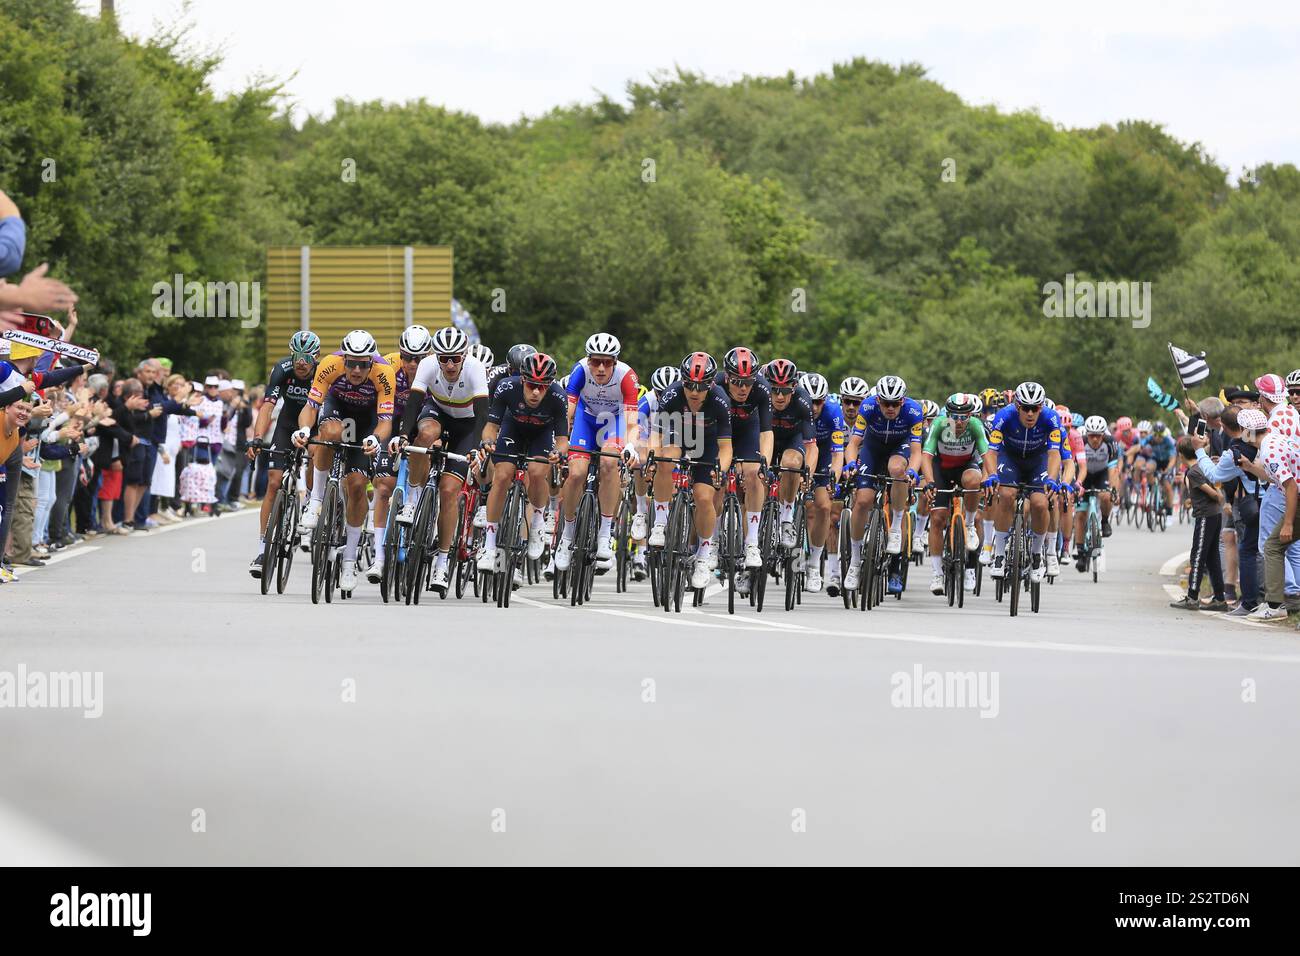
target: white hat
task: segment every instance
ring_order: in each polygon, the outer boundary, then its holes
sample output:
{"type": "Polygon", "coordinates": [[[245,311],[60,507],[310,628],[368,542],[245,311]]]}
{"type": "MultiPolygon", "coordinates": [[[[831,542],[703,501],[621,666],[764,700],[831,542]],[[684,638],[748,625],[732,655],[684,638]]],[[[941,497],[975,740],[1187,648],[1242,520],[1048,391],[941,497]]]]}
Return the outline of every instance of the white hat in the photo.
{"type": "Polygon", "coordinates": [[[190,383],[193,389],[199,391],[203,390],[203,383],[196,381],[191,381],[190,383]]]}
{"type": "Polygon", "coordinates": [[[218,385],[219,387],[220,381],[217,376],[210,375],[205,378],[204,383],[205,386],[218,385]]]}
{"type": "Polygon", "coordinates": [[[1255,431],[1267,428],[1267,419],[1263,412],[1258,409],[1251,409],[1244,409],[1238,416],[1238,426],[1244,430],[1255,431]]]}
{"type": "Polygon", "coordinates": [[[232,388],[232,384],[230,380],[224,379],[220,379],[218,383],[219,390],[226,390],[232,388]]]}
{"type": "Polygon", "coordinates": [[[243,380],[235,379],[230,382],[232,387],[236,390],[242,391],[245,390],[245,383],[243,380]]]}

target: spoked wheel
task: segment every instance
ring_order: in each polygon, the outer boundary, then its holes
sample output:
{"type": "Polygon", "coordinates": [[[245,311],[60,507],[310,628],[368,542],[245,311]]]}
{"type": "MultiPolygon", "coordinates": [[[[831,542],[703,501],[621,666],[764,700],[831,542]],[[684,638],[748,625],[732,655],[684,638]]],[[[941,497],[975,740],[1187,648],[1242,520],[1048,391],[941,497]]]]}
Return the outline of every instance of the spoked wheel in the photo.
{"type": "Polygon", "coordinates": [[[646,565],[653,605],[658,608],[661,603],[662,555],[662,548],[646,548],[646,565]]]}
{"type": "Polygon", "coordinates": [[[752,601],[757,611],[761,612],[763,608],[767,583],[772,567],[776,550],[775,539],[777,532],[777,513],[778,507],[775,501],[768,499],[763,506],[760,519],[759,538],[762,566],[752,570],[750,584],[752,601]]]}

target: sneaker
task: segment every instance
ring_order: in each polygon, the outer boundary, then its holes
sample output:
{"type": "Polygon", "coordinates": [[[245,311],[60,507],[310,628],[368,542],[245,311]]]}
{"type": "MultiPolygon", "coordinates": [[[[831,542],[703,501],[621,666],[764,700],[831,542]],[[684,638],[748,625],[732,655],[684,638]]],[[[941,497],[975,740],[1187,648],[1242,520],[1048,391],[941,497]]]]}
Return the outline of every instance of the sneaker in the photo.
{"type": "Polygon", "coordinates": [[[1005,576],[1006,569],[1005,564],[1005,555],[997,555],[993,557],[989,573],[992,578],[1001,578],[1005,576]]]}
{"type": "Polygon", "coordinates": [[[760,568],[763,563],[761,549],[757,543],[745,545],[744,554],[744,564],[746,568],[760,568]]]}
{"type": "Polygon", "coordinates": [[[478,507],[474,515],[473,524],[474,528],[482,528],[486,527],[487,522],[486,505],[484,504],[478,507]]]}
{"type": "Polygon", "coordinates": [[[711,578],[711,574],[708,568],[706,560],[701,560],[702,556],[698,556],[695,561],[692,571],[690,585],[694,589],[703,589],[709,585],[711,578]]]}
{"type": "Polygon", "coordinates": [[[797,540],[793,523],[789,521],[782,523],[781,530],[781,546],[787,550],[795,548],[797,540]]]}
{"type": "Polygon", "coordinates": [[[1191,600],[1185,597],[1176,602],[1171,602],[1170,607],[1181,610],[1190,611],[1201,611],[1200,602],[1191,600]]]}
{"type": "Polygon", "coordinates": [[[448,585],[448,563],[444,561],[442,562],[436,562],[430,577],[429,589],[441,595],[447,591],[448,585]]]}
{"type": "Polygon", "coordinates": [[[860,571],[860,567],[859,563],[852,563],[844,577],[843,586],[846,591],[853,591],[858,588],[860,571]]]}
{"type": "Polygon", "coordinates": [[[555,557],[555,566],[557,571],[567,571],[571,563],[572,547],[572,542],[568,539],[562,538],[558,546],[555,557]]]}
{"type": "Polygon", "coordinates": [[[711,545],[706,545],[697,551],[695,558],[695,564],[698,566],[702,564],[706,571],[712,572],[716,567],[716,549],[711,545]]]}
{"type": "Polygon", "coordinates": [[[805,576],[804,590],[810,593],[819,593],[823,588],[823,580],[819,570],[813,566],[807,569],[805,576]]]}
{"type": "Polygon", "coordinates": [[[1085,555],[1081,554],[1076,557],[1075,562],[1076,570],[1081,573],[1086,573],[1089,568],[1089,558],[1085,555]]]}
{"type": "Polygon", "coordinates": [[[366,577],[369,583],[374,584],[380,583],[383,575],[385,560],[383,552],[381,551],[376,554],[375,560],[366,572],[366,577]]]}
{"type": "Polygon", "coordinates": [[[902,549],[901,536],[901,531],[896,531],[890,530],[888,537],[888,541],[886,551],[890,554],[900,554],[902,549]]]}
{"type": "Polygon", "coordinates": [[[0,567],[0,582],[11,583],[17,581],[18,579],[15,573],[8,568],[0,567]]]}
{"type": "Polygon", "coordinates": [[[497,563],[497,548],[484,548],[477,560],[477,567],[480,572],[491,573],[495,572],[497,563]]]}
{"type": "Polygon", "coordinates": [[[891,574],[888,579],[887,588],[887,593],[893,595],[901,595],[903,592],[903,585],[901,577],[895,574],[891,574]]]}
{"type": "Polygon", "coordinates": [[[632,571],[632,579],[637,582],[645,580],[648,574],[645,557],[643,553],[639,552],[633,556],[632,571]]]}
{"type": "Polygon", "coordinates": [[[980,551],[979,562],[982,565],[987,566],[991,564],[993,560],[993,548],[992,544],[985,544],[980,551]]]}
{"type": "Polygon", "coordinates": [[[1049,553],[1046,558],[1046,574],[1053,577],[1060,575],[1060,565],[1058,557],[1055,553],[1049,553]]]}
{"type": "Polygon", "coordinates": [[[251,576],[255,579],[261,579],[263,571],[263,553],[259,552],[250,564],[248,569],[251,576]]]}
{"type": "Polygon", "coordinates": [[[534,560],[539,559],[545,549],[546,537],[543,527],[530,528],[527,553],[529,558],[534,560]]]}
{"type": "Polygon", "coordinates": [[[1041,583],[1044,577],[1044,562],[1041,554],[1033,554],[1031,560],[1030,579],[1031,583],[1041,583]]]}
{"type": "Polygon", "coordinates": [[[1230,610],[1231,606],[1227,601],[1221,600],[1214,600],[1202,606],[1202,610],[1210,612],[1226,612],[1230,610]]]}
{"type": "Polygon", "coordinates": [[[596,557],[596,561],[609,561],[614,559],[614,552],[610,537],[601,537],[597,544],[596,557]]]}
{"type": "Polygon", "coordinates": [[[976,528],[972,525],[967,525],[965,535],[966,545],[966,549],[971,552],[976,551],[980,549],[980,544],[976,528]]]}
{"type": "Polygon", "coordinates": [[[358,581],[355,561],[342,561],[339,583],[340,590],[344,592],[352,592],[356,588],[358,581]]]}
{"type": "Polygon", "coordinates": [[[634,515],[631,523],[630,536],[633,540],[644,540],[647,532],[647,515],[639,513],[634,515]]]}
{"type": "Polygon", "coordinates": [[[1252,613],[1252,609],[1248,608],[1243,604],[1238,605],[1224,616],[1238,618],[1248,617],[1252,613]]]}
{"type": "Polygon", "coordinates": [[[310,531],[315,529],[318,523],[321,510],[321,501],[311,500],[304,508],[301,517],[299,527],[305,531],[310,531]]]}
{"type": "Polygon", "coordinates": [[[964,573],[964,590],[968,592],[974,592],[977,582],[975,569],[971,568],[967,568],[964,573]]]}
{"type": "Polygon", "coordinates": [[[647,542],[648,546],[655,547],[664,547],[666,540],[666,525],[655,524],[651,530],[647,542]]]}
{"type": "Polygon", "coordinates": [[[710,572],[716,571],[719,561],[717,545],[711,545],[707,551],[707,564],[710,572]]]}
{"type": "Polygon", "coordinates": [[[1249,614],[1247,619],[1254,621],[1274,621],[1285,620],[1288,616],[1285,607],[1271,608],[1266,602],[1258,605],[1256,609],[1249,614]]]}
{"type": "Polygon", "coordinates": [[[937,571],[933,573],[930,588],[931,593],[937,595],[943,595],[945,591],[945,575],[941,572],[937,571]]]}

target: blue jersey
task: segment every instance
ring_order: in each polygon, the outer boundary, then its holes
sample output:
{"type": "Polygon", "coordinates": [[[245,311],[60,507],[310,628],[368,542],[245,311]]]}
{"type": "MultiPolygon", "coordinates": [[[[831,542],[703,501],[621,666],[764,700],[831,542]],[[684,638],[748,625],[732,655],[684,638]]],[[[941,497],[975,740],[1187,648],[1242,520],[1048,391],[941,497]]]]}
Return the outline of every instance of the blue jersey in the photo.
{"type": "Polygon", "coordinates": [[[818,448],[818,463],[820,471],[823,463],[829,466],[831,455],[844,450],[846,426],[841,408],[838,402],[827,399],[824,403],[821,412],[814,421],[815,432],[818,448]]]}
{"type": "Polygon", "coordinates": [[[1028,457],[1055,449],[1060,453],[1063,448],[1063,437],[1060,422],[1054,410],[1043,408],[1032,428],[1026,429],[1020,420],[1018,408],[1013,404],[999,411],[993,420],[989,440],[989,449],[999,453],[1005,452],[1016,457],[1028,457]]]}
{"type": "Polygon", "coordinates": [[[1168,463],[1173,457],[1176,452],[1176,445],[1172,436],[1167,434],[1162,438],[1158,438],[1154,435],[1150,435],[1140,441],[1140,448],[1148,451],[1157,463],[1162,464],[1168,463]]]}
{"type": "Polygon", "coordinates": [[[921,405],[913,399],[906,398],[897,416],[892,419],[886,418],[879,407],[875,396],[870,396],[862,402],[851,434],[876,444],[895,445],[910,441],[917,445],[921,443],[924,425],[924,414],[921,405]]]}

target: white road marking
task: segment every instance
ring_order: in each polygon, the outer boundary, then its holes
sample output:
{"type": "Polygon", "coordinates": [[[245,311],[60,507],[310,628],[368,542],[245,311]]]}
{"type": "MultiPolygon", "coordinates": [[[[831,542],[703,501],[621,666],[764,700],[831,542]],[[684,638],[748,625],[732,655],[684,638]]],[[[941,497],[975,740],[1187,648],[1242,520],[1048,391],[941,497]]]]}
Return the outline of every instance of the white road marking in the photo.
{"type": "MultiPolygon", "coordinates": [[[[61,550],[44,561],[46,565],[53,565],[82,555],[91,553],[100,549],[100,545],[87,545],[83,543],[61,550]]],[[[16,566],[14,570],[15,575],[20,577],[35,571],[39,572],[40,568],[27,566],[16,566]]]]}
{"type": "Polygon", "coordinates": [[[1161,576],[1170,576],[1178,573],[1181,569],[1182,564],[1188,561],[1190,557],[1190,551],[1185,551],[1173,556],[1163,564],[1159,572],[1161,576]]]}

